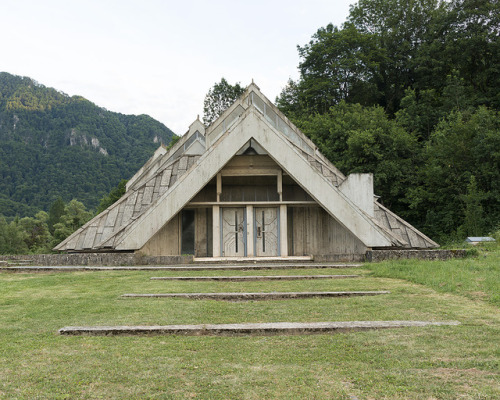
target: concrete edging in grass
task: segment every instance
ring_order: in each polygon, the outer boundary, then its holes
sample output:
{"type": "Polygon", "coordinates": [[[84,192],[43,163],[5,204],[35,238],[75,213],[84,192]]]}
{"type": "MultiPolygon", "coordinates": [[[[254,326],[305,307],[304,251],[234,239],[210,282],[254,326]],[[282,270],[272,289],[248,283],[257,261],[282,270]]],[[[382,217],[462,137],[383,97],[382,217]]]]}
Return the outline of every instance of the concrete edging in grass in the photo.
{"type": "Polygon", "coordinates": [[[128,294],[124,294],[120,297],[127,298],[176,298],[220,300],[244,301],[251,300],[270,300],[293,299],[299,299],[323,297],[341,297],[364,296],[372,296],[376,295],[389,294],[389,291],[343,291],[339,292],[295,292],[243,293],[236,292],[224,293],[166,293],[128,294]]]}
{"type": "Polygon", "coordinates": [[[358,278],[360,275],[274,275],[266,276],[260,275],[262,276],[197,276],[189,277],[185,276],[167,277],[151,277],[150,280],[165,280],[188,281],[232,281],[236,282],[241,281],[260,281],[283,280],[308,280],[331,279],[339,279],[358,278]]]}
{"type": "Polygon", "coordinates": [[[150,326],[137,326],[65,327],[57,331],[61,335],[88,335],[92,336],[143,335],[175,335],[198,336],[232,336],[255,335],[293,335],[337,333],[373,329],[382,329],[412,327],[441,326],[455,326],[461,323],[457,321],[346,321],[344,322],[323,322],[301,323],[293,322],[259,323],[184,325],[150,326]]]}

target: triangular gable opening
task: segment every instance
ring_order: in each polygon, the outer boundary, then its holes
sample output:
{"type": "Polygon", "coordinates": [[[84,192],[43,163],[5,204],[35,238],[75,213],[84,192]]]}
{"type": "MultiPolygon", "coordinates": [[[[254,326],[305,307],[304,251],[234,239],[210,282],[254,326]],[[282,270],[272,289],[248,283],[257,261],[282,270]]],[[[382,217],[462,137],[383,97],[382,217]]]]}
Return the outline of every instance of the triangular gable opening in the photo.
{"type": "MultiPolygon", "coordinates": [[[[245,151],[239,151],[217,174],[215,178],[209,181],[180,212],[152,238],[141,250],[146,253],[171,254],[193,248],[191,254],[197,257],[285,257],[308,256],[314,254],[363,254],[366,250],[366,246],[320,206],[294,178],[289,175],[268,155],[250,155],[245,151]]],[[[251,140],[255,147],[262,149],[258,142],[251,140]]],[[[253,147],[248,142],[242,149],[253,147]]]]}

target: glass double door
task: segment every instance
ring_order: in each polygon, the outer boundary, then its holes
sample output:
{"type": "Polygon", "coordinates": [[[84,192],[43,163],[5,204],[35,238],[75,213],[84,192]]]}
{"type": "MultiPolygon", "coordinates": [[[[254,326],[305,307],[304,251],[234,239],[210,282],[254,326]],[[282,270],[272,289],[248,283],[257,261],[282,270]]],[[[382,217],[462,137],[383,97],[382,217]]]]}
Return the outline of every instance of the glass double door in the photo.
{"type": "Polygon", "coordinates": [[[253,213],[249,213],[251,216],[251,226],[247,225],[247,207],[228,207],[221,210],[221,252],[223,257],[238,257],[253,256],[262,257],[279,256],[279,209],[276,207],[257,207],[253,208],[253,213]],[[252,241],[253,254],[248,254],[248,240],[252,241]],[[248,235],[248,228],[249,228],[253,235],[248,235]]]}

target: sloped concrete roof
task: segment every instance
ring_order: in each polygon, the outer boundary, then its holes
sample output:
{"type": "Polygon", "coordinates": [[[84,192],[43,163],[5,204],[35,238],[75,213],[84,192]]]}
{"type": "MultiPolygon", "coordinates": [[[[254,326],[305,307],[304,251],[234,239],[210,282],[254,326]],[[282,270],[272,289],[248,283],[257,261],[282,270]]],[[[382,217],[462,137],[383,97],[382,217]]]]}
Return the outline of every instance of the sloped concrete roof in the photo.
{"type": "Polygon", "coordinates": [[[180,157],[162,168],[158,168],[155,175],[140,185],[135,186],[127,191],[124,196],[104,211],[83,226],[55,248],[57,250],[66,250],[79,251],[108,248],[113,249],[116,241],[120,234],[141,215],[183,175],[195,163],[199,156],[193,155],[188,155],[180,157]]]}
{"type": "Polygon", "coordinates": [[[362,211],[336,188],[347,178],[318,151],[317,147],[299,130],[263,95],[255,84],[251,84],[243,95],[211,125],[207,128],[198,120],[191,125],[189,131],[168,152],[164,149],[158,149],[153,156],[134,176],[127,185],[127,191],[121,199],[90,221],[54,249],[61,251],[137,250],[191,200],[240,149],[250,139],[255,139],[283,169],[297,181],[321,206],[369,247],[393,247],[424,248],[439,246],[409,224],[374,200],[375,217],[371,216],[362,211]]]}

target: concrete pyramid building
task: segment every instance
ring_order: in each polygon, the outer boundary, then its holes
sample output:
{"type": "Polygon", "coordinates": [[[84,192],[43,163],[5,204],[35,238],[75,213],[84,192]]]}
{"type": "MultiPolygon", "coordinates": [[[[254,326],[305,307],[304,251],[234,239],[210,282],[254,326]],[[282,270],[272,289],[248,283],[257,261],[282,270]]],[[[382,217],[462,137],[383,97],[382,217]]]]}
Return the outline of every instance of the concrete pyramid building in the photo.
{"type": "Polygon", "coordinates": [[[352,174],[346,177],[319,152],[316,146],[287,119],[252,83],[238,100],[207,128],[197,119],[185,135],[168,151],[161,146],[146,164],[130,179],[124,196],[61,243],[54,249],[66,252],[135,252],[156,256],[190,254],[200,258],[241,257],[261,257],[280,258],[303,257],[334,260],[359,258],[369,249],[427,249],[439,246],[433,241],[379,203],[373,193],[373,176],[369,174],[352,174]]]}

